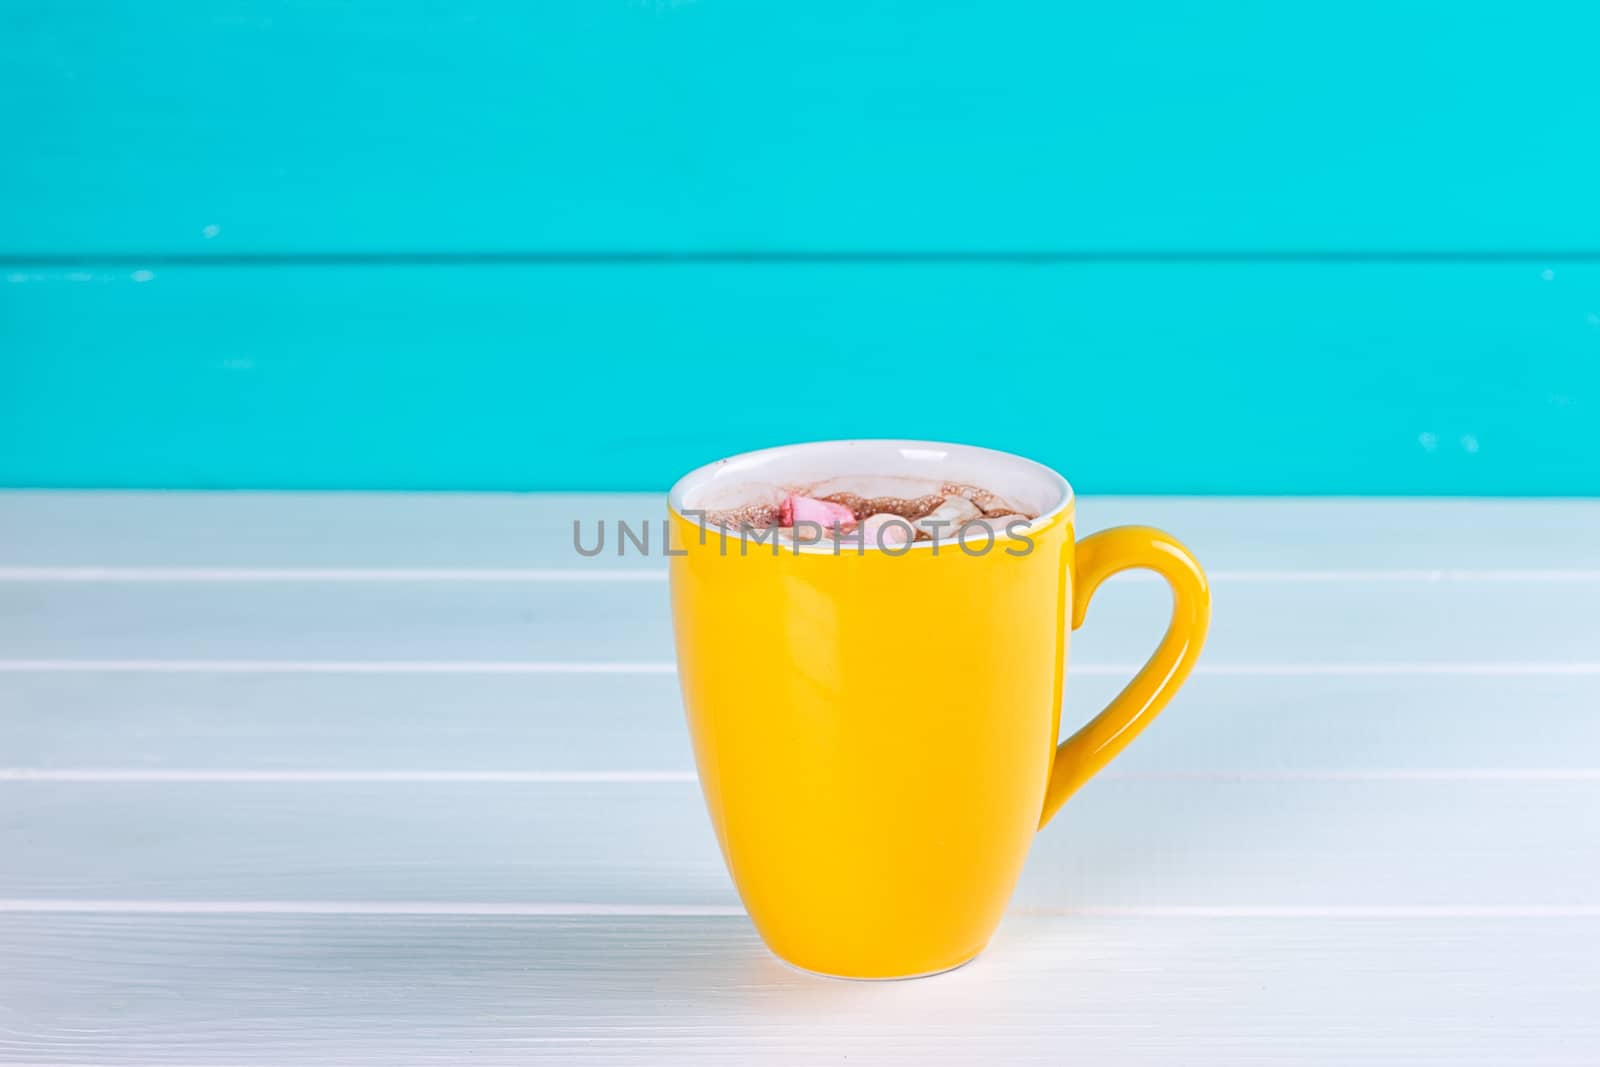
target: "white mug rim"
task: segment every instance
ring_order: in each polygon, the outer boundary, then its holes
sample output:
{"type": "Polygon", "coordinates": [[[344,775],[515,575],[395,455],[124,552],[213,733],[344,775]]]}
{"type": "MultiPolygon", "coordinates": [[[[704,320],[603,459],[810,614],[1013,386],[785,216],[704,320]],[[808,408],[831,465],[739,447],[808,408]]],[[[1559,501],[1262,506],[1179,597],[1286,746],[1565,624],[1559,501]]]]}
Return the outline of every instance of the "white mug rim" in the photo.
{"type": "MultiPolygon", "coordinates": [[[[672,514],[694,523],[694,508],[685,513],[684,499],[719,478],[734,473],[756,469],[773,461],[811,450],[821,452],[863,447],[890,452],[921,453],[928,458],[953,456],[981,463],[992,463],[1024,476],[1036,478],[1054,494],[1054,502],[1026,525],[1028,530],[1042,529],[1074,506],[1075,494],[1068,480],[1053,468],[1014,453],[972,445],[923,440],[887,438],[862,438],[799,442],[739,453],[698,467],[678,479],[668,492],[668,507],[672,514]]],[[[934,542],[921,541],[894,546],[896,556],[907,550],[927,550],[934,547],[934,542]]],[[[799,546],[801,552],[833,552],[832,542],[799,546]]],[[[722,531],[723,536],[743,540],[743,532],[722,531]]],[[[953,538],[939,542],[939,547],[947,548],[955,542],[953,538]]],[[[881,546],[866,546],[875,551],[882,551],[881,546]]]]}

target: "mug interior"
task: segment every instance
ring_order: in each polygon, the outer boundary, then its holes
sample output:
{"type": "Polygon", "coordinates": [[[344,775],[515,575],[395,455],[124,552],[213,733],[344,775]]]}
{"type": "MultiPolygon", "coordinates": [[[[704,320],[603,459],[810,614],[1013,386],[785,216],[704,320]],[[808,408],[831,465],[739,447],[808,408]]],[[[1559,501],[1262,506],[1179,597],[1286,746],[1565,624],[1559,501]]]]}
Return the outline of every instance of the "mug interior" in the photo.
{"type": "Polygon", "coordinates": [[[865,439],[806,443],[754,451],[716,461],[683,476],[669,492],[669,508],[693,520],[693,513],[735,508],[751,504],[778,503],[789,491],[821,496],[836,492],[853,492],[863,496],[920,496],[950,482],[988,489],[1043,524],[1071,505],[1074,493],[1064,477],[1042,464],[1008,453],[973,446],[923,441],[865,439]]]}

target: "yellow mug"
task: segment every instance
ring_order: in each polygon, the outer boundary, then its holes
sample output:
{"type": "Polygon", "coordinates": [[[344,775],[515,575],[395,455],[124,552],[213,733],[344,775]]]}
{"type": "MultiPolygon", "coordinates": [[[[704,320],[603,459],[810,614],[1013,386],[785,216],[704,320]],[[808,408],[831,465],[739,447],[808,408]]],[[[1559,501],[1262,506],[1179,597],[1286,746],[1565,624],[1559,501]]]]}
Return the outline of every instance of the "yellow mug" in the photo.
{"type": "Polygon", "coordinates": [[[669,495],[671,596],[679,676],[704,797],[730,874],[758,932],[778,957],[802,969],[843,978],[898,978],[938,973],[968,962],[986,946],[1004,913],[1036,830],[1137,735],[1174,695],[1198,657],[1210,620],[1207,578],[1188,550],[1166,533],[1144,527],[1118,527],[1075,541],[1073,490],[1057,472],[1021,457],[974,447],[925,442],[861,440],[804,444],[749,453],[703,467],[680,480],[669,495]],[[982,486],[1039,518],[990,543],[978,538],[897,546],[763,543],[704,523],[702,513],[833,478],[894,478],[982,486]],[[1153,569],[1173,587],[1172,621],[1152,658],[1103,712],[1057,746],[1069,631],[1080,626],[1093,591],[1106,577],[1129,568],[1153,569]]]}

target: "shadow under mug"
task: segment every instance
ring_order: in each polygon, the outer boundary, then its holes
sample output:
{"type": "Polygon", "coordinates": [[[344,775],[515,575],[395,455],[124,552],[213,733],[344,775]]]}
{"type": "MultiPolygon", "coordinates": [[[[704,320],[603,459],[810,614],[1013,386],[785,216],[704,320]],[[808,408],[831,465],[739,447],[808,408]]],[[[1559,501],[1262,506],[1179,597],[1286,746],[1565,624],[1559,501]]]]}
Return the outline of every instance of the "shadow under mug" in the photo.
{"type": "Polygon", "coordinates": [[[796,445],[731,457],[686,475],[669,495],[671,597],[679,677],[705,802],[731,876],[760,936],[781,959],[806,970],[837,977],[890,978],[932,974],[959,966],[980,953],[998,927],[1034,836],[1074,792],[1118,754],[1170,700],[1196,662],[1210,622],[1210,591],[1200,566],[1175,538],[1148,527],[1119,527],[1076,540],[1073,492],[1064,477],[1035,462],[992,450],[929,442],[861,440],[796,445]],[[1039,518],[1013,536],[891,547],[762,543],[706,524],[698,513],[834,478],[872,476],[982,486],[1039,518]],[[1149,662],[1102,712],[1058,747],[1059,719],[1071,635],[1101,581],[1130,567],[1154,570],[1173,587],[1172,621],[1149,662]]]}

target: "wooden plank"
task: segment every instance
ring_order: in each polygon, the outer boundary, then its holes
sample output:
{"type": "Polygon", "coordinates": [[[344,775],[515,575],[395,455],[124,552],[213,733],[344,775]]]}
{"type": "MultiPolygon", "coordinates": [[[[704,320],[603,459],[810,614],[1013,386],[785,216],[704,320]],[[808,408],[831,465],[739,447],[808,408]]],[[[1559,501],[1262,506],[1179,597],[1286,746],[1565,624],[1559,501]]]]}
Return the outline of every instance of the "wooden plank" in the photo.
{"type": "MultiPolygon", "coordinates": [[[[109,783],[8,781],[0,821],[0,900],[445,902],[638,907],[737,905],[697,789],[692,782],[388,783],[109,783]]],[[[1600,818],[1600,791],[1593,782],[1124,780],[1103,780],[1086,789],[1038,839],[1013,904],[1027,910],[1092,906],[1180,907],[1596,907],[1593,827],[1600,818]]]]}
{"type": "MultiPolygon", "coordinates": [[[[689,774],[694,770],[675,677],[669,675],[7,674],[0,674],[0,775],[15,772],[319,774],[474,775],[566,773],[689,774]]],[[[1296,678],[1201,674],[1192,678],[1174,706],[1107,772],[1115,776],[1380,776],[1386,773],[1476,777],[1600,774],[1600,676],[1341,676],[1296,678]]],[[[1101,673],[1071,678],[1062,719],[1069,728],[1101,707],[1124,679],[1101,673]]]]}
{"type": "MultiPolygon", "coordinates": [[[[309,661],[442,664],[539,662],[559,670],[668,668],[672,653],[667,587],[658,581],[524,584],[408,582],[349,584],[283,583],[12,583],[6,588],[0,620],[0,646],[7,661],[266,661],[294,671],[309,661]]],[[[1217,590],[1203,669],[1216,671],[1279,667],[1296,676],[1439,664],[1458,669],[1597,669],[1591,584],[1411,581],[1387,583],[1241,583],[1217,590]]],[[[1126,675],[1151,653],[1169,617],[1169,593],[1156,581],[1114,579],[1098,591],[1084,627],[1072,636],[1071,656],[1077,668],[1126,675]]]]}
{"type": "Polygon", "coordinates": [[[1595,101],[1590,44],[1600,26],[1593,4],[1564,0],[1489,18],[1443,3],[1201,8],[1175,0],[1129,9],[1022,3],[977,18],[965,4],[868,5],[832,0],[788,7],[664,3],[519,5],[505,0],[443,9],[189,1],[146,10],[33,2],[9,5],[0,51],[12,88],[0,117],[10,163],[0,175],[0,201],[32,206],[8,219],[2,245],[9,254],[179,253],[184,255],[685,250],[1595,250],[1600,222],[1589,208],[1600,170],[1584,139],[1595,101]]]}
{"type": "MultiPolygon", "coordinates": [[[[615,553],[616,523],[623,521],[636,531],[665,517],[665,494],[541,493],[172,493],[31,491],[0,491],[0,567],[298,568],[443,570],[567,569],[577,574],[635,568],[665,573],[665,558],[615,553]],[[600,523],[606,523],[608,552],[590,559],[574,550],[573,522],[580,523],[585,545],[592,546],[600,523]]],[[[1571,501],[1540,515],[1600,525],[1600,504],[1571,501]]],[[[1585,536],[1566,540],[1572,566],[1600,565],[1600,548],[1591,548],[1585,536]]],[[[659,529],[651,529],[652,544],[659,548],[659,529]]],[[[1501,522],[1521,522],[1508,513],[1501,522]]],[[[1570,529],[1564,520],[1548,524],[1570,529]]]]}
{"type": "MultiPolygon", "coordinates": [[[[665,505],[664,493],[175,493],[0,490],[0,581],[52,580],[54,570],[88,568],[86,580],[278,580],[284,570],[307,581],[326,568],[333,582],[400,579],[517,581],[519,568],[539,572],[523,579],[542,582],[546,570],[568,570],[572,577],[640,568],[664,577],[664,558],[615,554],[615,523],[626,520],[634,529],[658,519],[665,505]],[[572,524],[577,521],[589,546],[602,520],[608,532],[607,551],[592,560],[573,551],[572,524]]],[[[1087,495],[1076,501],[1081,532],[1127,523],[1155,525],[1178,533],[1203,562],[1215,584],[1238,582],[1541,581],[1584,583],[1600,577],[1600,500],[1439,499],[1426,501],[1368,499],[1152,497],[1087,495]]]]}
{"type": "Polygon", "coordinates": [[[512,1063],[705,1064],[842,1062],[872,1064],[1060,1063],[1063,1053],[1096,1063],[1504,1064],[1574,1065],[1592,1061],[1600,1042],[1592,1006],[1600,921],[1233,919],[1012,918],[980,959],[952,974],[914,983],[838,983],[803,976],[767,955],[743,919],[600,919],[42,916],[0,915],[7,1025],[0,1029],[0,1058],[9,1063],[198,1065],[333,1062],[344,1064],[512,1063]]]}
{"type": "Polygon", "coordinates": [[[1120,264],[1109,265],[547,266],[43,270],[0,267],[8,358],[0,361],[0,484],[16,486],[455,489],[663,489],[685,470],[734,451],[797,440],[854,436],[951,437],[1021,452],[1061,468],[1082,491],[1600,495],[1600,467],[1597,266],[1519,264],[1120,264]]]}
{"type": "MultiPolygon", "coordinates": [[[[1600,913],[1591,828],[1600,822],[1600,672],[1593,669],[1594,503],[1088,500],[1084,521],[1153,520],[1180,530],[1217,566],[1217,634],[1206,663],[1172,711],[1040,836],[1000,937],[974,966],[926,983],[830,983],[796,973],[767,957],[739,912],[692,777],[672,674],[149,673],[0,669],[0,1062],[14,1064],[579,1062],[1059,1062],[1063,1049],[1106,1062],[1589,1063],[1600,1049],[1588,1005],[1600,991],[1600,913]]],[[[601,657],[667,656],[662,583],[632,559],[585,577],[557,545],[566,511],[657,504],[657,497],[585,499],[0,494],[0,646],[7,654],[601,657]],[[336,569],[297,578],[248,573],[262,566],[336,569]],[[137,575],[54,573],[55,567],[132,567],[137,575]],[[163,578],[153,567],[233,569],[163,578]]],[[[1082,717],[1121,681],[1117,660],[1142,655],[1164,613],[1160,585],[1128,580],[1106,587],[1077,646],[1066,715],[1082,717]]]]}

